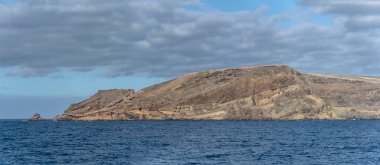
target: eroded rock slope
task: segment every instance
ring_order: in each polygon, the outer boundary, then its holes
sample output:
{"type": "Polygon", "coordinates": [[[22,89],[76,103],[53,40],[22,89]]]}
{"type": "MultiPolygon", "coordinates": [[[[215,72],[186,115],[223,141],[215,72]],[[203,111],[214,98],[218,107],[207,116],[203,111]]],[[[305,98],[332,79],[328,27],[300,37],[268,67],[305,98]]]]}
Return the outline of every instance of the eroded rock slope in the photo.
{"type": "Polygon", "coordinates": [[[130,90],[104,90],[100,91],[88,99],[76,104],[71,105],[62,115],[57,116],[55,120],[175,120],[179,119],[202,120],[220,120],[224,119],[233,120],[247,119],[262,120],[333,119],[348,119],[352,118],[375,119],[380,119],[380,78],[370,77],[325,75],[317,74],[305,74],[298,72],[286,65],[270,65],[266,66],[246,67],[240,68],[216,70],[188,74],[178,78],[137,91],[130,90]]]}

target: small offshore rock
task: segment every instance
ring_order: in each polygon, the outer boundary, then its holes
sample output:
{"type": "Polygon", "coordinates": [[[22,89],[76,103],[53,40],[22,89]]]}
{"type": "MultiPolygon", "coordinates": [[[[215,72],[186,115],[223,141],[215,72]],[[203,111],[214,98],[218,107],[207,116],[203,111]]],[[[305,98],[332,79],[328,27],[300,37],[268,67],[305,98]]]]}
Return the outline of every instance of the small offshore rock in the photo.
{"type": "Polygon", "coordinates": [[[35,113],[30,119],[30,121],[41,121],[42,119],[40,114],[39,113],[35,113]]]}

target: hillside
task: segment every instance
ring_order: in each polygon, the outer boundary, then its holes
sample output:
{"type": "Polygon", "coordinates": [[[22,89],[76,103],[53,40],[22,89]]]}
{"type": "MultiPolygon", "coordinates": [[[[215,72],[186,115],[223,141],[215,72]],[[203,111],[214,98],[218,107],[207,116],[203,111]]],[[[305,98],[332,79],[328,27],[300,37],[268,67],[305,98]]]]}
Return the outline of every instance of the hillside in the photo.
{"type": "Polygon", "coordinates": [[[224,120],[289,120],[312,119],[349,119],[353,118],[364,119],[380,119],[380,78],[371,77],[326,75],[318,74],[303,74],[285,65],[260,66],[215,70],[203,72],[191,73],[175,79],[140,90],[136,92],[130,89],[126,90],[102,90],[88,99],[76,104],[71,105],[62,115],[57,116],[55,120],[224,120]]]}

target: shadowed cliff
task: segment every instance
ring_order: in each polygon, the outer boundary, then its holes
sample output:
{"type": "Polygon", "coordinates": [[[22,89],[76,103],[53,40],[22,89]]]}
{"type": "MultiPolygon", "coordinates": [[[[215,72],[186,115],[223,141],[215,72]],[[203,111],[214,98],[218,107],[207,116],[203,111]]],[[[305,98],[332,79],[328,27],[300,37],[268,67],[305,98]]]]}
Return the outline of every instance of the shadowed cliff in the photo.
{"type": "Polygon", "coordinates": [[[215,70],[188,74],[178,78],[137,91],[130,90],[104,90],[100,91],[90,98],[79,103],[71,105],[62,115],[57,116],[55,120],[169,120],[173,119],[208,120],[236,119],[270,120],[329,119],[348,119],[352,118],[367,119],[380,119],[380,78],[370,77],[325,75],[317,74],[305,74],[298,72],[286,65],[268,65],[264,66],[249,67],[215,70]]]}

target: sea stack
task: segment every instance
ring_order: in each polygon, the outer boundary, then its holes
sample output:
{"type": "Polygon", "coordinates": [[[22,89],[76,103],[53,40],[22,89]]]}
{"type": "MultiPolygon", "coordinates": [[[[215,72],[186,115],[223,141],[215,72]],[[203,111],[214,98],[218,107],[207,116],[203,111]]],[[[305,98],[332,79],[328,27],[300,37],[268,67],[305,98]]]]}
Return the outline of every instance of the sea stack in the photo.
{"type": "Polygon", "coordinates": [[[38,113],[36,113],[28,120],[33,121],[41,121],[42,119],[40,114],[38,113]]]}
{"type": "Polygon", "coordinates": [[[330,120],[345,119],[380,119],[380,78],[364,76],[347,76],[323,74],[310,74],[302,73],[286,65],[265,65],[248,67],[221,69],[187,74],[181,77],[136,91],[129,89],[102,90],[91,97],[77,104],[73,104],[61,115],[57,116],[54,120],[310,120],[319,120],[326,119],[330,120]]]}

